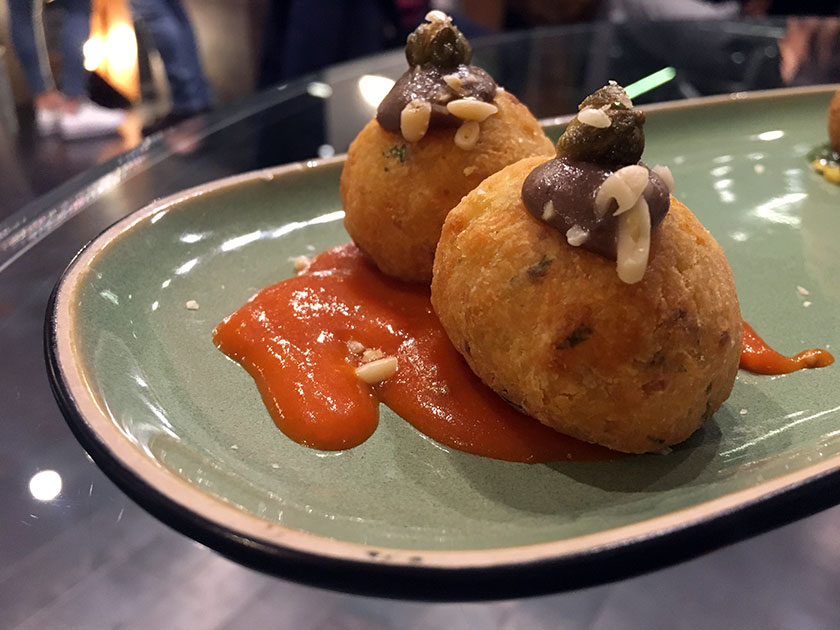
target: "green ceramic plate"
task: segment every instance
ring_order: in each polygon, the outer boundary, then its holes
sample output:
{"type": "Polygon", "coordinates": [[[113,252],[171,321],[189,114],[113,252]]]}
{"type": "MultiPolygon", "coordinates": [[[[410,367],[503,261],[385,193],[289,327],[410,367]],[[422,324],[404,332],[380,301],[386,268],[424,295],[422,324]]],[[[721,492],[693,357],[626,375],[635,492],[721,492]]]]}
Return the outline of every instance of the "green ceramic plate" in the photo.
{"type": "MultiPolygon", "coordinates": [[[[779,377],[740,374],[730,400],[695,436],[669,454],[629,457],[610,463],[531,465],[500,462],[449,450],[428,439],[383,407],[380,427],[367,443],[346,452],[325,453],[298,446],[276,430],[247,373],[213,347],[210,330],[257,290],[293,274],[292,259],[345,241],[338,187],[341,159],[260,171],[209,184],[143,208],[110,228],[78,254],[57,286],[47,321],[47,349],[54,390],[73,430],[100,466],[135,500],[179,530],[250,566],[308,583],[371,594],[438,599],[507,597],[580,587],[673,563],[840,501],[840,380],[837,366],[779,377]]],[[[791,354],[806,347],[840,348],[840,260],[836,245],[840,227],[840,190],[811,171],[804,155],[826,140],[825,114],[831,93],[825,89],[735,96],[649,108],[646,162],[671,165],[678,194],[720,241],[733,267],[745,318],[780,351],[791,354]]]]}

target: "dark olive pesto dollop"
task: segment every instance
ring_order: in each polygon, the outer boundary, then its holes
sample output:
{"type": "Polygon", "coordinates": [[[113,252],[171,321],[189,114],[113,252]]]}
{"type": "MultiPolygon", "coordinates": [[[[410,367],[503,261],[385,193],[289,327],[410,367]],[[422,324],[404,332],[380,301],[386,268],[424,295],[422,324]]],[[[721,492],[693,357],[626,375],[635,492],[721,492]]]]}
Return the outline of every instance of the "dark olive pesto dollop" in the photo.
{"type": "Polygon", "coordinates": [[[634,107],[623,88],[612,82],[588,97],[580,104],[578,114],[569,124],[557,143],[557,157],[535,168],[524,181],[521,194],[524,205],[532,215],[564,234],[570,243],[615,261],[617,254],[619,217],[613,216],[619,205],[613,199],[605,213],[598,214],[595,203],[598,190],[608,177],[621,168],[638,164],[647,169],[648,181],[642,195],[648,205],[652,230],[662,221],[670,206],[670,191],[663,179],[640,162],[645,142],[643,129],[645,114],[634,107]],[[586,113],[600,126],[582,121],[584,110],[594,110],[586,113]]]}
{"type": "Polygon", "coordinates": [[[448,112],[446,104],[454,100],[469,97],[486,102],[492,102],[495,96],[497,85],[491,76],[480,67],[468,65],[460,65],[452,69],[443,69],[431,64],[411,68],[402,75],[379,106],[376,117],[377,121],[382,128],[395,133],[400,133],[401,111],[413,100],[429,101],[431,108],[429,128],[456,127],[465,122],[448,112]],[[447,75],[456,75],[462,84],[457,92],[447,84],[443,77],[447,75]]]}
{"type": "MultiPolygon", "coordinates": [[[[598,218],[595,208],[595,198],[600,185],[615,171],[600,165],[558,157],[536,167],[524,181],[522,189],[522,200],[529,213],[565,235],[572,228],[576,226],[589,234],[580,247],[615,261],[618,229],[618,217],[612,215],[618,207],[614,200],[603,217],[598,218]],[[549,201],[554,209],[546,219],[545,207],[549,201]]],[[[648,183],[643,195],[649,207],[652,229],[662,221],[669,209],[670,198],[667,186],[657,174],[648,169],[648,183]]]]}
{"type": "Polygon", "coordinates": [[[472,53],[469,43],[447,16],[438,12],[431,12],[427,18],[431,22],[422,24],[408,36],[405,53],[410,67],[397,81],[391,90],[378,107],[376,119],[382,128],[400,134],[402,110],[412,101],[428,102],[431,106],[429,128],[458,127],[463,121],[448,112],[446,105],[451,101],[464,98],[472,98],[486,102],[492,102],[496,93],[497,85],[491,76],[480,67],[469,65],[472,53]],[[450,76],[449,83],[444,77],[450,76]]]}

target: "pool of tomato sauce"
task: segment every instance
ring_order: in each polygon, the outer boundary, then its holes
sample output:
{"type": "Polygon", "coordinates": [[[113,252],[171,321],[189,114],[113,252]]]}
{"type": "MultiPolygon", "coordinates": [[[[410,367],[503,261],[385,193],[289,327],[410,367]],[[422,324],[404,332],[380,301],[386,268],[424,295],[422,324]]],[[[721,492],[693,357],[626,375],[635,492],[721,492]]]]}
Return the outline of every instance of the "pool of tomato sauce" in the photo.
{"type": "MultiPolygon", "coordinates": [[[[457,450],[508,461],[535,463],[565,460],[594,461],[616,458],[618,453],[560,434],[510,406],[478,379],[452,345],[431,307],[428,286],[402,282],[385,276],[351,243],[325,251],[314,258],[306,271],[260,291],[215,328],[212,338],[221,351],[242,365],[254,379],[275,424],[293,441],[322,450],[341,450],[362,444],[377,428],[380,400],[426,436],[457,450]],[[367,385],[354,374],[362,359],[347,346],[352,341],[398,358],[397,374],[375,386],[367,385]]],[[[740,367],[763,374],[781,374],[808,367],[821,367],[834,361],[829,353],[810,349],[793,358],[783,357],[768,347],[744,321],[745,338],[740,367]]]]}
{"type": "Polygon", "coordinates": [[[431,307],[428,286],[401,282],[379,272],[354,245],[348,244],[319,253],[305,272],[262,290],[216,327],[213,333],[214,344],[250,372],[276,425],[292,440],[322,450],[348,449],[365,441],[377,428],[379,400],[434,441],[461,451],[508,461],[533,463],[566,460],[603,460],[617,457],[612,451],[560,434],[513,408],[477,378],[451,343],[431,307]],[[349,340],[397,357],[398,369],[394,376],[375,386],[366,385],[354,373],[362,358],[347,349],[349,340]]]}

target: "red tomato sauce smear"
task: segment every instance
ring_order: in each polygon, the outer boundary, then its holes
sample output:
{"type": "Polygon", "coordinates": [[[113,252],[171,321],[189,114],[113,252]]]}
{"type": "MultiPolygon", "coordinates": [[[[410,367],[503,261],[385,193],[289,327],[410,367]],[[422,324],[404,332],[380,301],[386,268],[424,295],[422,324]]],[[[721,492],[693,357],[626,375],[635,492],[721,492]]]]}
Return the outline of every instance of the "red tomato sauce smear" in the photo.
{"type": "Polygon", "coordinates": [[[809,349],[801,352],[792,357],[785,357],[771,348],[754,330],[747,322],[743,322],[744,336],[740,364],[741,368],[757,374],[774,375],[786,374],[803,369],[826,367],[834,363],[834,358],[828,351],[821,349],[809,349]]]}
{"type": "Polygon", "coordinates": [[[425,435],[453,449],[507,461],[535,463],[565,460],[596,461],[616,458],[612,451],[565,436],[516,410],[480,381],[451,343],[431,307],[428,286],[402,282],[384,275],[351,243],[325,251],[312,259],[307,271],[262,290],[215,328],[212,339],[221,351],[242,365],[252,376],[276,426],[292,440],[317,449],[338,450],[360,445],[376,430],[380,400],[425,435]],[[363,358],[349,348],[360,345],[397,358],[398,369],[394,376],[374,386],[366,384],[355,373],[363,358]]]}

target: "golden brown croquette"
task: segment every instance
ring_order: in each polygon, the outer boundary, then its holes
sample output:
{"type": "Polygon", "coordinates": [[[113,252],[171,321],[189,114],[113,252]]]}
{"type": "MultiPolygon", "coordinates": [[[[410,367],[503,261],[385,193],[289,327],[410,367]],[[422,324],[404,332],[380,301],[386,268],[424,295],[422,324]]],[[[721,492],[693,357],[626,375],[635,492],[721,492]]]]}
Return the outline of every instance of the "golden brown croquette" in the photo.
{"type": "Polygon", "coordinates": [[[404,280],[430,282],[435,249],[446,214],[471,190],[489,175],[522,158],[537,155],[551,156],[554,152],[552,144],[528,109],[509,93],[501,91],[494,100],[499,112],[480,123],[478,141],[471,150],[460,149],[453,140],[458,128],[434,128],[416,143],[409,143],[400,135],[386,131],[373,119],[351,144],[341,179],[341,197],[346,214],[345,227],[356,244],[371,257],[384,273],[404,280]]]}
{"type": "Polygon", "coordinates": [[[737,371],[742,340],[742,322],[732,273],[719,245],[686,207],[672,197],[670,211],[652,235],[650,259],[642,281],[627,285],[617,278],[616,262],[567,243],[565,236],[528,213],[520,200],[523,180],[545,157],[519,161],[486,179],[451,211],[446,219],[434,263],[432,303],[455,347],[460,351],[476,374],[502,397],[549,426],[580,439],[630,453],[657,451],[686,439],[729,397],[737,371]]]}

